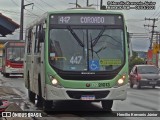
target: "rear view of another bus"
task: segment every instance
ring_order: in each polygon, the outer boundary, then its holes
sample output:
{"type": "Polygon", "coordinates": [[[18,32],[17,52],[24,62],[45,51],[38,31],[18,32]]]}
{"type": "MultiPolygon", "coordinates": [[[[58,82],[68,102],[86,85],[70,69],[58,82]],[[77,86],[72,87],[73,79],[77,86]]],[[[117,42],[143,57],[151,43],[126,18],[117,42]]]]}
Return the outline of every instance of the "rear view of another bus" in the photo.
{"type": "Polygon", "coordinates": [[[11,75],[9,74],[23,74],[23,64],[24,52],[24,48],[25,44],[24,41],[12,41],[14,42],[9,42],[5,43],[3,50],[2,65],[2,72],[3,76],[8,77],[11,75]]]}

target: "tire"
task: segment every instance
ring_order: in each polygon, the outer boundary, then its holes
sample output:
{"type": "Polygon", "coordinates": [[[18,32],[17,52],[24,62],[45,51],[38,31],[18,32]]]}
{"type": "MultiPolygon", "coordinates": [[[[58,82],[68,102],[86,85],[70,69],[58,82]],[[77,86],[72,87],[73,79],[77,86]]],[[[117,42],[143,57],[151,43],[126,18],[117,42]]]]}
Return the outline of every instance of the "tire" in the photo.
{"type": "Polygon", "coordinates": [[[34,105],[35,103],[35,92],[34,94],[31,90],[30,92],[30,84],[29,80],[30,82],[29,77],[29,72],[27,77],[28,85],[28,93],[29,101],[33,103],[34,105]]]}
{"type": "Polygon", "coordinates": [[[5,76],[8,78],[10,76],[9,72],[8,74],[7,72],[5,76]]]}
{"type": "Polygon", "coordinates": [[[112,106],[113,104],[113,100],[103,100],[105,101],[101,101],[102,107],[103,109],[107,111],[111,111],[112,106]]]}
{"type": "Polygon", "coordinates": [[[34,105],[35,103],[35,93],[31,92],[33,91],[28,90],[29,101],[33,103],[34,105]]]}
{"type": "Polygon", "coordinates": [[[6,75],[7,74],[3,73],[3,76],[6,77],[6,75]]]}
{"type": "Polygon", "coordinates": [[[39,95],[37,97],[37,107],[40,107],[38,108],[43,109],[43,111],[47,112],[52,111],[54,110],[55,106],[55,102],[54,102],[51,100],[45,100],[42,96],[41,82],[41,78],[39,73],[38,80],[38,87],[39,95]]]}
{"type": "Polygon", "coordinates": [[[43,111],[48,112],[55,110],[54,109],[53,105],[53,101],[51,100],[44,100],[43,98],[43,111]]]}
{"type": "Polygon", "coordinates": [[[130,88],[133,88],[133,84],[134,85],[130,80],[130,88]]]}
{"type": "Polygon", "coordinates": [[[155,85],[153,85],[152,88],[155,89],[155,85]]]}
{"type": "Polygon", "coordinates": [[[41,79],[39,74],[38,79],[38,89],[37,102],[36,106],[40,108],[43,108],[43,103],[44,101],[42,96],[41,83],[41,79]]]}
{"type": "Polygon", "coordinates": [[[139,81],[137,87],[139,89],[141,89],[141,85],[139,81]]]}

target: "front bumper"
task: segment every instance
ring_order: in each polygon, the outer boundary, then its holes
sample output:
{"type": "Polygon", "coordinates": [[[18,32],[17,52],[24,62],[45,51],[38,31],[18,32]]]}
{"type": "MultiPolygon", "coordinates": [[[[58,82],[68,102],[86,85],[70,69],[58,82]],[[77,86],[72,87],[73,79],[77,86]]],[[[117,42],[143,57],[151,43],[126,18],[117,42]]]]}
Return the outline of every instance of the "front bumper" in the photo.
{"type": "Polygon", "coordinates": [[[160,80],[142,80],[144,79],[140,80],[140,85],[143,86],[160,86],[160,80]]]}
{"type": "Polygon", "coordinates": [[[116,88],[95,89],[78,89],[62,88],[58,88],[50,85],[46,85],[46,89],[45,92],[46,90],[45,99],[48,100],[81,100],[81,97],[84,95],[93,95],[95,96],[95,100],[125,100],[127,95],[127,90],[126,92],[127,86],[127,84],[120,87],[116,88]]]}
{"type": "Polygon", "coordinates": [[[24,69],[22,68],[12,68],[6,67],[6,73],[15,74],[23,74],[24,73],[24,69]]]}

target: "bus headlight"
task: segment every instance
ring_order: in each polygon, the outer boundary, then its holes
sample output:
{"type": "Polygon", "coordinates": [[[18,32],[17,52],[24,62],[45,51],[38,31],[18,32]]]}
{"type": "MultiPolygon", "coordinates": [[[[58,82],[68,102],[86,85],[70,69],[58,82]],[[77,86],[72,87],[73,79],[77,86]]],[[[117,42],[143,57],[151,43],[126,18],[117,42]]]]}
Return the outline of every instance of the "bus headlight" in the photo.
{"type": "Polygon", "coordinates": [[[55,79],[53,79],[52,82],[53,85],[55,85],[59,82],[55,79]]]}
{"type": "Polygon", "coordinates": [[[60,88],[62,88],[61,84],[59,83],[57,79],[56,79],[52,76],[50,75],[49,77],[53,86],[60,88]]]}
{"type": "Polygon", "coordinates": [[[126,77],[125,75],[122,75],[121,78],[119,78],[115,86],[114,87],[116,88],[122,86],[124,84],[126,77]]]}
{"type": "Polygon", "coordinates": [[[119,86],[120,85],[124,83],[124,81],[121,77],[118,81],[119,86]]]}

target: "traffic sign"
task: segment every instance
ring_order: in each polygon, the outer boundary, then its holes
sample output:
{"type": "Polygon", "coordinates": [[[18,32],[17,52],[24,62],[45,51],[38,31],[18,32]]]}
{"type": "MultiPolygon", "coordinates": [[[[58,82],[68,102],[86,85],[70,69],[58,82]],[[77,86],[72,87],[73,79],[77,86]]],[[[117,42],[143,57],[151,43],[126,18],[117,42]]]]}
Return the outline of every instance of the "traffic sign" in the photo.
{"type": "Polygon", "coordinates": [[[159,44],[155,43],[153,45],[153,54],[157,54],[159,52],[160,46],[159,44]]]}

